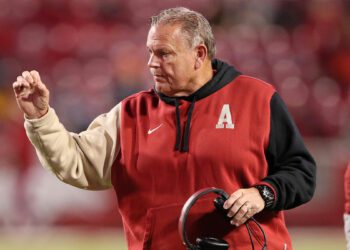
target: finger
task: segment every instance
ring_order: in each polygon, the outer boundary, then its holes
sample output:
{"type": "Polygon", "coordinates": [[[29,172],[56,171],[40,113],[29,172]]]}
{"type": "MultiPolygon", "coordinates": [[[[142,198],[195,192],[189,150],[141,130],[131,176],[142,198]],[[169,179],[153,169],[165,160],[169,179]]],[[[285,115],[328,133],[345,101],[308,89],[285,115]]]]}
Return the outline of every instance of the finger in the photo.
{"type": "Polygon", "coordinates": [[[30,71],[25,71],[22,73],[22,77],[28,82],[32,84],[33,82],[34,84],[34,80],[32,76],[29,72],[30,71]]]}
{"type": "Polygon", "coordinates": [[[30,73],[33,78],[35,83],[35,88],[36,86],[39,90],[41,94],[47,95],[48,91],[47,87],[45,85],[41,80],[40,74],[35,70],[32,70],[30,73]]]}
{"type": "Polygon", "coordinates": [[[237,198],[238,200],[241,196],[242,198],[243,192],[238,190],[238,191],[235,192],[231,194],[229,198],[228,198],[224,204],[224,209],[228,209],[232,207],[232,205],[236,202],[237,198]]]}
{"type": "Polygon", "coordinates": [[[16,95],[20,93],[22,90],[22,88],[21,83],[16,81],[17,82],[15,82],[12,84],[14,91],[16,95]]]}
{"type": "Polygon", "coordinates": [[[20,82],[16,81],[12,84],[12,85],[14,89],[16,89],[20,88],[22,84],[20,82]]]}
{"type": "Polygon", "coordinates": [[[30,84],[21,76],[18,76],[17,78],[17,82],[16,80],[17,84],[15,86],[18,88],[23,89],[21,90],[28,89],[30,88],[30,84]]]}
{"type": "Polygon", "coordinates": [[[239,190],[232,194],[228,200],[229,201],[228,204],[231,205],[227,214],[228,217],[234,217],[235,215],[247,200],[246,197],[242,191],[239,190]],[[234,202],[233,203],[233,204],[230,203],[234,202]]]}
{"type": "Polygon", "coordinates": [[[245,217],[244,215],[241,219],[234,223],[235,222],[231,222],[231,224],[233,224],[237,227],[244,224],[245,223],[250,219],[250,217],[245,215],[245,217]]]}
{"type": "Polygon", "coordinates": [[[246,223],[249,220],[253,217],[256,211],[254,208],[248,208],[248,209],[246,213],[242,218],[240,222],[242,224],[246,223]]]}
{"type": "Polygon", "coordinates": [[[25,98],[29,96],[28,95],[29,91],[26,91],[30,88],[24,86],[24,84],[20,82],[17,82],[17,81],[13,83],[13,87],[15,94],[16,98],[25,97],[25,98]]]}
{"type": "Polygon", "coordinates": [[[18,80],[14,83],[13,84],[14,91],[16,95],[16,98],[23,97],[28,97],[28,96],[30,92],[31,87],[27,80],[22,76],[18,76],[17,79],[18,80]]]}
{"type": "Polygon", "coordinates": [[[248,202],[245,202],[239,209],[235,214],[232,220],[231,219],[231,224],[238,226],[242,224],[248,219],[251,217],[249,217],[250,211],[250,206],[248,202]]]}
{"type": "Polygon", "coordinates": [[[41,83],[41,79],[40,75],[36,70],[32,70],[31,72],[30,70],[30,73],[36,83],[41,83]]]}

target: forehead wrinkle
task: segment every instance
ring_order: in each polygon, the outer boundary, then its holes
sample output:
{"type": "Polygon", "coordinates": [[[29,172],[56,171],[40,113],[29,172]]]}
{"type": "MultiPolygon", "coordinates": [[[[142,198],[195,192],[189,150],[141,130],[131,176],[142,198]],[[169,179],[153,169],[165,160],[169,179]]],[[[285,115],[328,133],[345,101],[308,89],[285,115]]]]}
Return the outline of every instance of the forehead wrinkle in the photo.
{"type": "Polygon", "coordinates": [[[181,27],[182,26],[174,24],[176,25],[159,25],[151,27],[151,28],[148,34],[147,43],[147,47],[150,48],[150,46],[170,47],[174,50],[175,45],[182,45],[187,42],[185,36],[184,38],[181,31],[181,27]]]}

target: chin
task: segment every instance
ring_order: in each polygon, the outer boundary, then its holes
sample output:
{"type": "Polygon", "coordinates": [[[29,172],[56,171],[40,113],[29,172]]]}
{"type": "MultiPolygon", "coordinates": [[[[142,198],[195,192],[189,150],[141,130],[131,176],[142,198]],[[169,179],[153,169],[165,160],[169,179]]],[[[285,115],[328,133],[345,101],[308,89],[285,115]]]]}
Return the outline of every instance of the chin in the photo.
{"type": "Polygon", "coordinates": [[[155,84],[155,88],[157,91],[158,92],[164,94],[168,93],[169,92],[169,88],[166,83],[162,83],[156,82],[155,84]]]}

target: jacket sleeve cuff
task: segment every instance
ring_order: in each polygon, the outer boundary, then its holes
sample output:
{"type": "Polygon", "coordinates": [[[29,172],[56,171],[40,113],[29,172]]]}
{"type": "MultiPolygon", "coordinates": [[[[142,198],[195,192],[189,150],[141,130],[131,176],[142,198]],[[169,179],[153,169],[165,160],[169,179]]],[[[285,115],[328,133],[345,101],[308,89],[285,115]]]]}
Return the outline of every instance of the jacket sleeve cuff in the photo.
{"type": "Polygon", "coordinates": [[[36,129],[52,123],[55,120],[56,114],[53,108],[50,107],[47,113],[43,116],[39,118],[33,119],[28,119],[28,118],[24,116],[25,122],[24,124],[26,129],[36,130],[34,129],[36,129]]]}

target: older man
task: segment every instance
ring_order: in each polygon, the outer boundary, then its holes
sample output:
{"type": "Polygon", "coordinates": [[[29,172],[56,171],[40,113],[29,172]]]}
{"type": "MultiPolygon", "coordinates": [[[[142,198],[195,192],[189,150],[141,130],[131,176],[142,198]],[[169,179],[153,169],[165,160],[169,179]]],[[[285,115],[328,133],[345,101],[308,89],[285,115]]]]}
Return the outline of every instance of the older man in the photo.
{"type": "MultiPolygon", "coordinates": [[[[282,210],[292,208],[311,200],[315,186],[315,163],[304,145],[300,135],[285,106],[273,87],[265,82],[242,74],[229,65],[215,58],[215,42],[209,23],[200,13],[184,8],[166,9],[153,17],[147,40],[149,55],[148,66],[155,82],[154,89],[138,93],[125,99],[108,112],[97,117],[86,131],[76,134],[68,132],[60,122],[53,108],[49,107],[49,92],[36,71],[24,71],[13,85],[18,104],[25,115],[25,128],[43,166],[55,173],[60,180],[80,188],[96,190],[114,187],[117,195],[119,210],[122,216],[129,249],[183,249],[182,244],[177,232],[177,223],[182,205],[191,194],[202,188],[214,186],[224,189],[231,194],[224,206],[232,226],[221,236],[235,249],[251,249],[249,235],[242,225],[253,216],[260,222],[267,236],[267,243],[270,249],[290,249],[291,245],[282,210]]],[[[210,230],[216,231],[214,223],[210,230]]]]}

